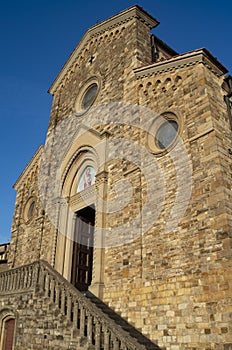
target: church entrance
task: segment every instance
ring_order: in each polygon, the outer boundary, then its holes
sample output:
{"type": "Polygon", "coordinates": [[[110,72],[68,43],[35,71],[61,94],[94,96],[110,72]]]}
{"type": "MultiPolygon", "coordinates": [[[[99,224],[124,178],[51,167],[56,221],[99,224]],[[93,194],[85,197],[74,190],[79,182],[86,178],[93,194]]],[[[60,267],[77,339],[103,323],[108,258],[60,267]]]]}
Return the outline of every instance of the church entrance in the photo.
{"type": "Polygon", "coordinates": [[[95,218],[95,210],[91,207],[86,207],[76,213],[76,218],[74,234],[73,250],[72,265],[71,278],[71,282],[78,290],[83,291],[87,291],[91,283],[92,279],[93,253],[94,226],[95,218]]]}

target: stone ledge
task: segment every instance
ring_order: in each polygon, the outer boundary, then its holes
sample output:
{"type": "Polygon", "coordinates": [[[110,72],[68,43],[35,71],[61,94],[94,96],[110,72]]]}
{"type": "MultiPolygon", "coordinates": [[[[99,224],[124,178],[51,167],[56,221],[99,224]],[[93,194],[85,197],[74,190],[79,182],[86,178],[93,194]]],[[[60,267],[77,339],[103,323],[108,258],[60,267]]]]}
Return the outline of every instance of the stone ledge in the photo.
{"type": "Polygon", "coordinates": [[[149,77],[168,72],[178,69],[183,69],[190,66],[193,66],[200,63],[205,65],[211,70],[218,76],[220,76],[227,73],[227,69],[207,50],[203,48],[190,52],[170,58],[170,59],[154,63],[148,66],[142,67],[134,70],[137,79],[141,79],[147,77],[149,77]]]}

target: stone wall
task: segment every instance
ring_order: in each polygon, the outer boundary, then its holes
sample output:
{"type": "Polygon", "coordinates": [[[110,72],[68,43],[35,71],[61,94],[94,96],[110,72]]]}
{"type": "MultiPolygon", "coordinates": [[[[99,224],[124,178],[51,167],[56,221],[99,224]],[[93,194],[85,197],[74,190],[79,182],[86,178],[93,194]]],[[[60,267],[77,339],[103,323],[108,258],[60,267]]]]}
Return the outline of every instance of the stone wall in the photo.
{"type": "MultiPolygon", "coordinates": [[[[231,256],[231,204],[230,197],[231,169],[228,149],[231,142],[231,132],[221,87],[222,79],[202,64],[198,64],[193,67],[177,69],[152,76],[152,74],[138,80],[139,103],[158,113],[171,112],[177,115],[181,128],[180,136],[183,140],[192,170],[191,196],[186,211],[175,230],[167,232],[165,227],[178,192],[174,157],[170,152],[166,154],[154,154],[154,165],[157,161],[163,170],[166,196],[163,209],[151,229],[144,233],[131,244],[106,251],[106,282],[104,300],[117,311],[161,346],[165,346],[169,349],[226,349],[232,347],[231,338],[232,327],[231,310],[231,256]]],[[[144,216],[144,223],[149,216],[155,215],[157,204],[144,216]]],[[[120,225],[120,219],[116,219],[114,225],[120,225]]],[[[142,182],[142,189],[146,188],[146,183],[142,182]]],[[[185,167],[180,161],[178,167],[185,167]]],[[[182,208],[176,209],[176,216],[182,208]]],[[[146,193],[142,190],[142,199],[146,193]]]]}
{"type": "Polygon", "coordinates": [[[24,294],[2,298],[0,303],[2,311],[7,310],[17,310],[16,319],[16,341],[14,349],[57,349],[75,349],[76,347],[69,346],[72,344],[72,330],[70,326],[71,325],[64,316],[63,316],[42,297],[36,296],[32,293],[24,293],[24,294]]]}
{"type": "Polygon", "coordinates": [[[55,236],[54,227],[45,213],[43,203],[41,203],[39,185],[40,167],[40,159],[43,148],[41,146],[35,155],[27,166],[22,174],[15,184],[15,188],[17,192],[14,215],[12,225],[12,232],[8,262],[9,266],[15,267],[30,263],[39,259],[44,259],[52,264],[54,259],[54,242],[55,236]]]}

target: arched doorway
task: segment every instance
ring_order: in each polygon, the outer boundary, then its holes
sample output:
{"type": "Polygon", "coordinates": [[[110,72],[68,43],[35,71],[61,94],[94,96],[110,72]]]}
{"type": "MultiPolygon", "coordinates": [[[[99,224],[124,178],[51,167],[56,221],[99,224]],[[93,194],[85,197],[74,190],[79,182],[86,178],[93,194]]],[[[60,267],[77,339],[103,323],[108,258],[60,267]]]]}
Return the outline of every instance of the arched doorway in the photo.
{"type": "Polygon", "coordinates": [[[95,208],[88,206],[76,212],[76,217],[74,233],[73,248],[72,264],[71,277],[71,282],[75,287],[81,291],[87,291],[89,286],[91,285],[92,278],[93,262],[93,253],[94,235],[95,213],[95,208]]]}
{"type": "Polygon", "coordinates": [[[2,333],[3,337],[2,346],[2,350],[12,350],[13,348],[14,337],[15,323],[15,319],[13,318],[7,318],[3,320],[3,324],[2,333]]]}
{"type": "Polygon", "coordinates": [[[107,190],[107,174],[105,170],[105,157],[108,152],[102,150],[106,148],[108,134],[98,134],[96,131],[88,130],[75,140],[69,149],[62,163],[61,169],[62,187],[62,196],[65,200],[62,204],[59,209],[57,236],[55,242],[55,269],[59,272],[78,289],[83,291],[89,290],[97,296],[101,296],[104,284],[104,256],[103,237],[102,230],[104,230],[103,216],[107,190]],[[96,222],[99,224],[94,227],[95,217],[95,208],[97,208],[96,217],[96,222]],[[81,226],[87,226],[87,229],[83,231],[81,226]],[[97,152],[100,146],[101,153],[97,152]],[[87,235],[82,232],[86,231],[87,235]]]}

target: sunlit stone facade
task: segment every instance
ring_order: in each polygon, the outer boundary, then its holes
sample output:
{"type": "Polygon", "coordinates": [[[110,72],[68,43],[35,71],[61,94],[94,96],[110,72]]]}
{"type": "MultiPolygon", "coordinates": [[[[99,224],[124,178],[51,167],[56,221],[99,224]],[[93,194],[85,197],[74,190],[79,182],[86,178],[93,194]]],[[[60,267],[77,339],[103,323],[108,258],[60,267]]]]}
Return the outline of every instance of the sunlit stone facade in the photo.
{"type": "MultiPolygon", "coordinates": [[[[81,341],[86,335],[68,331],[75,317],[73,298],[70,305],[68,295],[59,303],[55,289],[57,272],[84,294],[92,293],[159,347],[168,350],[202,349],[232,350],[232,300],[231,171],[231,142],[230,111],[224,100],[230,95],[230,84],[225,80],[226,68],[204,48],[182,54],[177,53],[150,32],[160,23],[138,6],[134,6],[89,29],[75,49],[48,91],[54,96],[45,147],[41,146],[16,183],[17,194],[8,262],[10,271],[43,259],[52,267],[38,267],[38,271],[49,271],[48,285],[38,281],[44,287],[45,295],[25,292],[21,298],[13,281],[10,298],[5,287],[1,295],[0,308],[1,321],[6,315],[15,319],[15,349],[24,349],[32,340],[35,345],[31,349],[133,349],[123,343],[125,336],[104,335],[104,341],[100,346],[98,323],[89,319],[86,326],[96,327],[95,340],[81,341]]],[[[22,271],[28,277],[36,268],[22,271]]]]}

